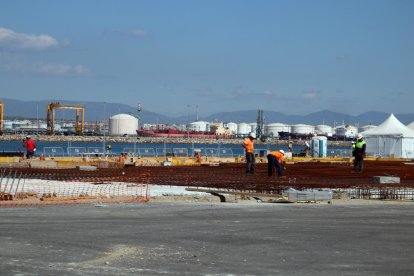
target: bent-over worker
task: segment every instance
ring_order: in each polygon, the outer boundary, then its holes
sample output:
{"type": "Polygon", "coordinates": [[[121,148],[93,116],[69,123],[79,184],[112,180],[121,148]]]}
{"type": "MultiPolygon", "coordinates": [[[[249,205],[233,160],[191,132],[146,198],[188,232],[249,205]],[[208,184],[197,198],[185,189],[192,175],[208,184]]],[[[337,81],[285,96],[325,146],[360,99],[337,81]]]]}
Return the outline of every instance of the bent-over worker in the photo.
{"type": "Polygon", "coordinates": [[[276,167],[278,174],[279,177],[283,176],[282,165],[285,162],[283,161],[284,155],[284,150],[280,150],[278,151],[274,151],[270,152],[267,156],[268,162],[268,175],[269,177],[273,175],[274,167],[276,167]]]}

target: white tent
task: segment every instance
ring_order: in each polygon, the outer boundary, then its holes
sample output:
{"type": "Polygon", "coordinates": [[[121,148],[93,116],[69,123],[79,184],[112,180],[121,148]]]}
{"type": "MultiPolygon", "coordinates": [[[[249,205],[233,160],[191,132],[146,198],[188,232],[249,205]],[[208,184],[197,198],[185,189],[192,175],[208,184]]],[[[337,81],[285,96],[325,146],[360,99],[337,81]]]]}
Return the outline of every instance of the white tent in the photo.
{"type": "Polygon", "coordinates": [[[392,113],[383,123],[376,127],[368,130],[361,133],[366,141],[366,151],[368,156],[383,157],[408,158],[414,158],[414,131],[402,124],[392,113]]]}
{"type": "Polygon", "coordinates": [[[414,130],[414,122],[413,122],[408,125],[406,126],[409,128],[413,130],[414,130]]]}

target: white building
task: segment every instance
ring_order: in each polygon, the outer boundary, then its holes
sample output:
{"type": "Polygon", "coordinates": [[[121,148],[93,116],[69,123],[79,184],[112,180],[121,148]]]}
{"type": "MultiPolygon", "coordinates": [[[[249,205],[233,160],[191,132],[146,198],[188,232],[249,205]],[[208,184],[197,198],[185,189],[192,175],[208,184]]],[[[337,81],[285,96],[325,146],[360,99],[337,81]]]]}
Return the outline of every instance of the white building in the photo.
{"type": "Polygon", "coordinates": [[[376,125],[368,124],[370,125],[366,125],[358,127],[358,133],[360,133],[376,127],[376,125]]]}
{"type": "Polygon", "coordinates": [[[202,132],[206,132],[210,131],[210,124],[208,122],[202,121],[197,121],[189,124],[189,130],[191,131],[202,132]]]}

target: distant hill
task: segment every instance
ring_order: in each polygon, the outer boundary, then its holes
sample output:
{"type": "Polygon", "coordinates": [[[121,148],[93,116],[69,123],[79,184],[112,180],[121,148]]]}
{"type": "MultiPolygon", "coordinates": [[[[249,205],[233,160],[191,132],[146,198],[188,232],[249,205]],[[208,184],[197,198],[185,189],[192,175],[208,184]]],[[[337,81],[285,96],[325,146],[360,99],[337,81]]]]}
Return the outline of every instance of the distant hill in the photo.
{"type": "MultiPolygon", "coordinates": [[[[325,110],[304,115],[289,115],[274,111],[270,111],[264,110],[265,123],[307,124],[318,125],[316,124],[339,125],[343,124],[362,125],[372,124],[377,125],[383,122],[389,115],[389,113],[374,111],[367,112],[357,115],[351,115],[325,110]]],[[[124,113],[139,116],[143,123],[186,124],[196,119],[192,116],[171,117],[145,110],[138,113],[135,107],[124,104],[101,102],[87,102],[56,100],[51,100],[70,105],[85,105],[85,120],[90,122],[93,121],[106,121],[109,117],[120,113],[124,113]]],[[[6,118],[17,118],[46,119],[46,109],[49,102],[45,100],[39,101],[25,101],[2,98],[5,105],[5,114],[6,118]]],[[[251,123],[257,121],[258,110],[243,110],[245,111],[223,112],[217,113],[199,118],[205,121],[219,121],[240,123],[242,122],[251,123]]],[[[75,119],[75,112],[70,110],[58,110],[56,113],[57,120],[64,119],[75,119]]],[[[406,125],[414,121],[414,114],[394,114],[400,121],[406,125]]]]}
{"type": "MultiPolygon", "coordinates": [[[[59,102],[65,105],[85,105],[85,121],[103,121],[108,120],[109,117],[121,113],[129,114],[146,118],[146,122],[172,123],[171,118],[163,115],[148,111],[142,110],[139,115],[135,107],[123,104],[100,102],[83,102],[59,100],[51,100],[54,102],[59,102]]],[[[37,119],[37,118],[45,120],[47,112],[47,105],[51,102],[46,100],[38,101],[24,101],[9,99],[2,99],[5,105],[5,118],[28,118],[37,119]]],[[[56,109],[56,119],[75,119],[75,111],[56,109]]]]}
{"type": "MultiPolygon", "coordinates": [[[[341,113],[334,112],[327,110],[317,112],[304,115],[288,115],[278,112],[264,110],[265,123],[274,123],[297,124],[302,123],[315,125],[319,124],[336,125],[348,124],[357,125],[369,125],[367,124],[379,125],[391,114],[383,112],[371,111],[354,116],[341,113]]],[[[225,112],[213,114],[202,119],[208,121],[212,121],[216,120],[220,121],[231,121],[237,123],[244,122],[249,123],[257,121],[258,110],[247,110],[249,111],[225,112]]],[[[400,121],[406,125],[414,121],[414,114],[394,114],[400,121]]]]}

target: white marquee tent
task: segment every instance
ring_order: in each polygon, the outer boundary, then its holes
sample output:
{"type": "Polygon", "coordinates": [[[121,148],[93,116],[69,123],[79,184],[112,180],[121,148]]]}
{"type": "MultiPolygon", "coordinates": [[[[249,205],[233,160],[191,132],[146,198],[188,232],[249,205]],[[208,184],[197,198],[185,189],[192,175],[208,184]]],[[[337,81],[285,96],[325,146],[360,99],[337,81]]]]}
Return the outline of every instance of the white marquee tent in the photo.
{"type": "Polygon", "coordinates": [[[366,141],[366,148],[367,156],[384,157],[407,158],[414,158],[414,131],[403,124],[392,114],[383,122],[383,123],[376,127],[368,130],[361,133],[366,141]]]}

